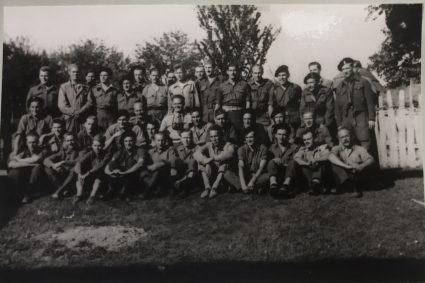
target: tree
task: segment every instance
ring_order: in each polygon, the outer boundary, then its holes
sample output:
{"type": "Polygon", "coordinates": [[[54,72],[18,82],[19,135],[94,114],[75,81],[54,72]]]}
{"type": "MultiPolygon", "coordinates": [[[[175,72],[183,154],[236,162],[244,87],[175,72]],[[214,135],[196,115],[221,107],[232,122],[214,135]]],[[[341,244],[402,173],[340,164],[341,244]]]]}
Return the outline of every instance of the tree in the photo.
{"type": "Polygon", "coordinates": [[[164,33],[160,38],[154,38],[153,42],[146,42],[144,46],[137,44],[137,47],[135,51],[136,55],[136,59],[146,67],[149,68],[153,66],[163,71],[177,64],[182,64],[186,69],[191,69],[198,65],[202,57],[202,56],[198,50],[195,42],[190,41],[187,34],[180,31],[164,33]]]}
{"type": "Polygon", "coordinates": [[[121,76],[128,73],[128,66],[130,62],[129,58],[125,56],[114,47],[109,47],[102,41],[87,39],[89,40],[81,41],[77,44],[73,44],[66,48],[63,48],[58,51],[54,52],[51,56],[57,67],[57,73],[61,80],[63,81],[68,79],[67,66],[72,63],[78,64],[83,75],[88,69],[97,69],[100,67],[110,67],[114,74],[113,78],[114,82],[117,82],[121,76]]]}
{"type": "Polygon", "coordinates": [[[379,5],[373,5],[368,7],[369,15],[374,20],[383,14],[385,15],[385,20],[387,28],[382,31],[387,36],[382,44],[380,50],[370,57],[372,63],[368,66],[377,72],[377,74],[387,81],[387,86],[391,88],[408,85],[411,79],[416,82],[420,82],[421,58],[421,41],[422,9],[422,4],[399,4],[395,5],[391,4],[383,4],[379,5]]]}
{"type": "Polygon", "coordinates": [[[253,5],[197,5],[197,15],[201,28],[206,31],[207,37],[198,44],[198,48],[202,52],[204,56],[213,61],[218,68],[223,74],[226,70],[229,62],[236,63],[240,66],[244,67],[245,74],[249,75],[252,67],[256,64],[263,65],[266,61],[266,56],[269,49],[280,32],[280,28],[275,30],[272,25],[268,25],[260,29],[260,21],[261,13],[257,11],[257,7],[253,5]]]}

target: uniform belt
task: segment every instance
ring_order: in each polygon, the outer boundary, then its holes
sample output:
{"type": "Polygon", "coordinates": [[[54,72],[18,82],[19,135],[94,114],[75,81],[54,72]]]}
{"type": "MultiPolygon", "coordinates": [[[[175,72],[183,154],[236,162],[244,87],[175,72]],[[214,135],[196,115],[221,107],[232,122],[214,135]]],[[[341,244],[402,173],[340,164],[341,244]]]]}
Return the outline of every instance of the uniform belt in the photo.
{"type": "Polygon", "coordinates": [[[243,108],[239,106],[234,106],[224,105],[222,106],[223,110],[228,111],[236,111],[243,110],[243,108]]]}

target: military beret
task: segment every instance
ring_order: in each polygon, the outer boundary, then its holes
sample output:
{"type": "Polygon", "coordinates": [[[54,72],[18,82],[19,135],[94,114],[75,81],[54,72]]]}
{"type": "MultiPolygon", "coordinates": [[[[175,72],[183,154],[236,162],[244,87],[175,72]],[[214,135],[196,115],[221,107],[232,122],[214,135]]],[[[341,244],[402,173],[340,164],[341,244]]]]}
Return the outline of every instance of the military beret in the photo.
{"type": "Polygon", "coordinates": [[[284,72],[288,73],[289,75],[289,70],[288,66],[284,65],[282,65],[278,67],[275,72],[275,77],[277,77],[279,73],[284,72]]]}
{"type": "Polygon", "coordinates": [[[320,76],[316,73],[309,73],[305,76],[304,80],[304,84],[307,84],[307,80],[311,79],[315,79],[316,82],[319,82],[320,80],[320,76]]]}
{"type": "Polygon", "coordinates": [[[349,57],[345,57],[347,58],[344,58],[339,62],[338,67],[337,67],[339,71],[343,71],[342,70],[343,65],[348,64],[353,64],[354,62],[355,61],[351,58],[349,57]]]}
{"type": "Polygon", "coordinates": [[[107,67],[101,67],[99,71],[99,74],[103,72],[107,72],[109,76],[112,76],[113,74],[113,72],[111,68],[107,67]]]}
{"type": "Polygon", "coordinates": [[[225,111],[221,108],[220,108],[216,110],[215,113],[215,117],[219,116],[220,115],[225,115],[225,117],[227,116],[227,112],[225,111]]]}
{"type": "Polygon", "coordinates": [[[276,107],[278,108],[274,108],[271,114],[271,118],[274,119],[274,117],[278,114],[284,114],[285,116],[285,109],[282,107],[276,107]]]}

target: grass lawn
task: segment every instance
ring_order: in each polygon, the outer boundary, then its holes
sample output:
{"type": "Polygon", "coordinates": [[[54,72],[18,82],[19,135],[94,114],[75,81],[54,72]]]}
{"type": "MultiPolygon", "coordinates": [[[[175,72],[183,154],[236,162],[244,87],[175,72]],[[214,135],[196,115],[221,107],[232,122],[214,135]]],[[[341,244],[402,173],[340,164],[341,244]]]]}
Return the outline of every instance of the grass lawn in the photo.
{"type": "MultiPolygon", "coordinates": [[[[285,264],[288,270],[297,270],[300,265],[313,267],[316,263],[332,262],[336,269],[341,262],[361,259],[376,261],[401,260],[420,261],[425,259],[425,208],[413,202],[412,199],[423,199],[423,179],[420,174],[401,175],[394,179],[394,185],[384,190],[376,191],[366,191],[362,199],[354,199],[346,195],[310,196],[303,193],[290,200],[277,200],[264,195],[223,194],[212,200],[202,201],[196,193],[183,200],[166,198],[126,203],[116,200],[96,203],[89,208],[84,202],[73,207],[69,198],[58,202],[45,197],[19,208],[0,231],[0,269],[11,277],[12,271],[30,270],[73,270],[108,267],[109,272],[115,268],[130,268],[134,274],[136,266],[144,266],[146,274],[168,270],[171,277],[174,266],[179,266],[180,275],[192,273],[191,264],[196,263],[199,282],[212,282],[203,277],[213,270],[219,273],[237,270],[248,273],[256,268],[269,274],[282,269],[281,264],[285,264]],[[210,269],[205,267],[212,264],[216,267],[210,269]],[[234,269],[225,269],[234,264],[234,269]]],[[[394,178],[394,174],[387,174],[387,178],[394,178]]],[[[110,282],[106,279],[98,282],[110,282]]],[[[343,266],[339,271],[343,273],[343,266]]]]}

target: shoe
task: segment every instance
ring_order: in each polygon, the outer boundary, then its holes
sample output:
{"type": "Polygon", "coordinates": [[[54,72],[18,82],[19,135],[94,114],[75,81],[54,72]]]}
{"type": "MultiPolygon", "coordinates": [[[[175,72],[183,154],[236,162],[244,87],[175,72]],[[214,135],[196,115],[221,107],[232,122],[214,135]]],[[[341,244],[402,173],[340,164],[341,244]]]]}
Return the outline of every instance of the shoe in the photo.
{"type": "Polygon", "coordinates": [[[209,196],[210,192],[210,189],[205,189],[201,194],[200,198],[201,197],[203,199],[204,199],[209,196]]]}
{"type": "Polygon", "coordinates": [[[58,200],[59,199],[59,195],[56,193],[55,193],[51,195],[51,198],[55,200],[58,200]]]}
{"type": "Polygon", "coordinates": [[[270,195],[275,196],[277,196],[278,192],[278,187],[277,183],[273,183],[275,184],[271,184],[270,187],[270,195]]]}
{"type": "Polygon", "coordinates": [[[356,198],[360,198],[364,195],[363,194],[361,191],[355,191],[349,194],[351,196],[349,197],[356,198]]]}
{"type": "Polygon", "coordinates": [[[317,182],[313,182],[311,190],[309,193],[311,195],[319,195],[322,191],[321,184],[317,182]]]}
{"type": "Polygon", "coordinates": [[[332,188],[326,187],[323,189],[323,194],[331,194],[332,190],[332,188]]]}
{"type": "Polygon", "coordinates": [[[79,202],[81,201],[82,197],[83,196],[75,195],[72,201],[72,204],[75,205],[79,202]]]}
{"type": "Polygon", "coordinates": [[[90,205],[94,204],[95,198],[94,196],[91,196],[87,199],[86,204],[89,205],[90,205]]]}
{"type": "Polygon", "coordinates": [[[211,191],[209,193],[209,198],[211,199],[215,197],[215,195],[216,197],[218,193],[217,193],[216,189],[211,189],[211,191]]]}
{"type": "Polygon", "coordinates": [[[27,195],[25,195],[22,200],[22,202],[21,200],[22,204],[27,204],[31,202],[29,201],[31,201],[29,196],[27,195]]]}
{"type": "Polygon", "coordinates": [[[279,189],[279,193],[283,195],[288,195],[289,193],[289,185],[287,184],[283,184],[281,188],[279,189]]]}

